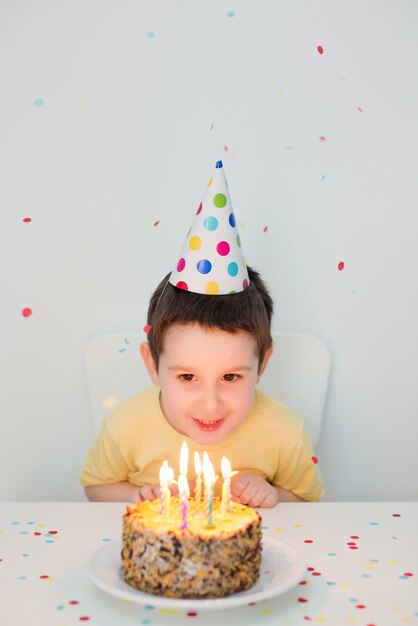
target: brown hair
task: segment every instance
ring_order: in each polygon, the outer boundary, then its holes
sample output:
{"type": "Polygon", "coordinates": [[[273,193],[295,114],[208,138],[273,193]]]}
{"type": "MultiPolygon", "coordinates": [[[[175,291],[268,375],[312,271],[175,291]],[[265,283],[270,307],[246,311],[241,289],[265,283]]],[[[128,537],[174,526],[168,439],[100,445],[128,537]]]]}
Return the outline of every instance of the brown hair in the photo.
{"type": "Polygon", "coordinates": [[[168,282],[170,275],[165,276],[153,293],[149,304],[147,322],[151,327],[148,337],[151,354],[158,370],[159,357],[163,349],[164,338],[168,328],[176,324],[197,324],[207,328],[215,328],[229,332],[236,332],[240,330],[248,332],[256,341],[259,355],[259,366],[260,368],[267,350],[273,344],[270,330],[273,311],[273,302],[264,282],[256,271],[248,267],[250,282],[249,287],[243,291],[235,294],[221,295],[213,295],[199,294],[179,289],[168,282]]]}

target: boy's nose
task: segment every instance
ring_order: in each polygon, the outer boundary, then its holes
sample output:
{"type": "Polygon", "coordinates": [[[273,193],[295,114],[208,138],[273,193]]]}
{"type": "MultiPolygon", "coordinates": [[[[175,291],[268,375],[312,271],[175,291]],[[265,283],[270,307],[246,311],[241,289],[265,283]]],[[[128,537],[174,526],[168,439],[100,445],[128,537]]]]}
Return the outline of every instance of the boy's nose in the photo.
{"type": "Polygon", "coordinates": [[[219,409],[221,405],[221,401],[219,393],[216,386],[212,385],[207,385],[204,389],[202,394],[201,401],[201,408],[207,418],[214,417],[218,417],[219,409]]]}

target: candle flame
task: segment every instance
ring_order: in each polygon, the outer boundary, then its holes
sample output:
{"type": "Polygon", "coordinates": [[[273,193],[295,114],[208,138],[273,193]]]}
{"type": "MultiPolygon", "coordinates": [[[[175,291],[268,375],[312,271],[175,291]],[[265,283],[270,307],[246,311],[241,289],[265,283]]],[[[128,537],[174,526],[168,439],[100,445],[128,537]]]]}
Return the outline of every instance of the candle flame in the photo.
{"type": "Polygon", "coordinates": [[[164,460],[161,466],[159,474],[160,484],[160,486],[166,486],[168,487],[173,483],[174,479],[174,470],[169,466],[168,465],[168,461],[164,460]]]}
{"type": "Polygon", "coordinates": [[[228,478],[231,474],[231,465],[228,459],[224,456],[223,456],[221,461],[221,465],[222,475],[224,479],[228,478]]]}
{"type": "Polygon", "coordinates": [[[213,466],[206,452],[207,451],[204,451],[203,456],[203,466],[202,464],[203,471],[203,475],[205,483],[213,485],[214,484],[216,480],[215,473],[213,466]]]}
{"type": "Polygon", "coordinates": [[[187,476],[188,464],[188,448],[187,444],[184,440],[181,445],[180,458],[180,474],[183,474],[186,478],[187,476]]]}
{"type": "Polygon", "coordinates": [[[180,497],[189,497],[190,493],[188,482],[186,476],[182,474],[180,474],[178,478],[178,485],[179,493],[180,497]]]}
{"type": "Polygon", "coordinates": [[[200,477],[202,472],[202,465],[199,453],[196,450],[194,453],[194,463],[195,471],[197,476],[200,477]]]}

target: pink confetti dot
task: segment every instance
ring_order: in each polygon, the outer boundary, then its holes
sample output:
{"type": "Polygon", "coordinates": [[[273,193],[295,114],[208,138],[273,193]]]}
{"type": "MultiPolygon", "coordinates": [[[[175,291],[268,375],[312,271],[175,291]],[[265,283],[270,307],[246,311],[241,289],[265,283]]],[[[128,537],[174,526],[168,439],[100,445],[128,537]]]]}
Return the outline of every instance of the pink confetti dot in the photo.
{"type": "Polygon", "coordinates": [[[355,608],[362,609],[366,608],[367,607],[363,604],[359,604],[355,606],[357,607],[355,608]]]}
{"type": "Polygon", "coordinates": [[[322,575],[321,572],[318,572],[316,571],[311,574],[314,576],[320,576],[322,575]]]}
{"type": "Polygon", "coordinates": [[[311,567],[308,567],[307,570],[308,571],[312,572],[312,570],[313,572],[315,568],[311,567]]]}
{"type": "Polygon", "coordinates": [[[39,578],[42,579],[48,579],[51,577],[48,575],[40,575],[39,578]]]}
{"type": "Polygon", "coordinates": [[[316,456],[312,456],[311,459],[314,464],[317,464],[318,462],[318,458],[316,456]]]}
{"type": "Polygon", "coordinates": [[[198,613],[194,611],[190,611],[186,613],[187,616],[194,617],[198,615],[198,613]]]}
{"type": "Polygon", "coordinates": [[[319,139],[321,142],[325,142],[326,141],[326,137],[324,136],[320,136],[319,139]]]}
{"type": "Polygon", "coordinates": [[[32,309],[27,307],[22,310],[22,316],[26,318],[30,317],[32,314],[32,309]]]}
{"type": "Polygon", "coordinates": [[[155,227],[159,225],[160,223],[160,221],[158,220],[152,225],[155,227]]]}
{"type": "Polygon", "coordinates": [[[58,533],[59,532],[55,530],[51,530],[50,529],[49,534],[54,535],[58,533]]]}
{"type": "Polygon", "coordinates": [[[24,218],[23,221],[24,223],[28,223],[32,221],[32,219],[28,217],[24,218]]]}
{"type": "Polygon", "coordinates": [[[363,109],[362,108],[358,106],[357,109],[359,112],[363,112],[363,109]]]}
{"type": "Polygon", "coordinates": [[[358,546],[349,546],[349,549],[353,550],[357,550],[358,548],[358,546]]]}
{"type": "Polygon", "coordinates": [[[409,572],[405,572],[404,575],[405,576],[409,577],[413,576],[413,573],[409,572]]]}
{"type": "Polygon", "coordinates": [[[305,580],[300,581],[298,584],[301,585],[306,585],[307,583],[307,581],[305,580]]]}
{"type": "Polygon", "coordinates": [[[42,533],[40,532],[34,532],[34,535],[37,536],[41,536],[42,533]]]}
{"type": "Polygon", "coordinates": [[[143,331],[147,334],[151,331],[151,325],[147,324],[143,327],[143,331]]]}
{"type": "Polygon", "coordinates": [[[338,263],[338,270],[341,271],[343,270],[345,266],[344,261],[343,263],[342,261],[338,263]]]}
{"type": "Polygon", "coordinates": [[[75,600],[73,600],[68,603],[71,605],[78,605],[79,603],[79,601],[75,600]]]}
{"type": "Polygon", "coordinates": [[[268,226],[265,226],[263,230],[263,232],[267,232],[268,230],[268,226]]]}
{"type": "Polygon", "coordinates": [[[202,210],[202,204],[201,202],[197,210],[196,215],[199,215],[202,210]]]}
{"type": "Polygon", "coordinates": [[[318,45],[317,48],[318,53],[322,55],[324,52],[324,50],[322,46],[320,45],[318,45]]]}
{"type": "Polygon", "coordinates": [[[90,617],[86,616],[81,616],[79,619],[79,621],[89,621],[90,619],[90,617]]]}
{"type": "Polygon", "coordinates": [[[224,150],[226,153],[229,149],[227,145],[224,145],[224,150]]]}
{"type": "Polygon", "coordinates": [[[391,516],[395,517],[401,517],[401,515],[397,513],[396,513],[391,516]]]}
{"type": "Polygon", "coordinates": [[[308,544],[313,543],[313,540],[309,539],[308,539],[304,540],[305,543],[310,543],[308,544]]]}
{"type": "Polygon", "coordinates": [[[353,535],[349,537],[352,539],[359,539],[359,536],[353,535]]]}
{"type": "Polygon", "coordinates": [[[298,598],[298,602],[303,603],[305,603],[309,601],[306,598],[300,597],[298,598]]]}

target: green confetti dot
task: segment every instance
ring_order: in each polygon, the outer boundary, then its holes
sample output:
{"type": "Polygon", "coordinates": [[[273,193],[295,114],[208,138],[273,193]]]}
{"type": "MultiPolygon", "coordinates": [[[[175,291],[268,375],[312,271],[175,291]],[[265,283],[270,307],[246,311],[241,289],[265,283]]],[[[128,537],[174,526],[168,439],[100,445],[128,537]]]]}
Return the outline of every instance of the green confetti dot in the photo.
{"type": "Polygon", "coordinates": [[[218,208],[222,208],[226,206],[227,200],[225,195],[221,193],[219,193],[214,196],[213,201],[214,205],[218,208]]]}

